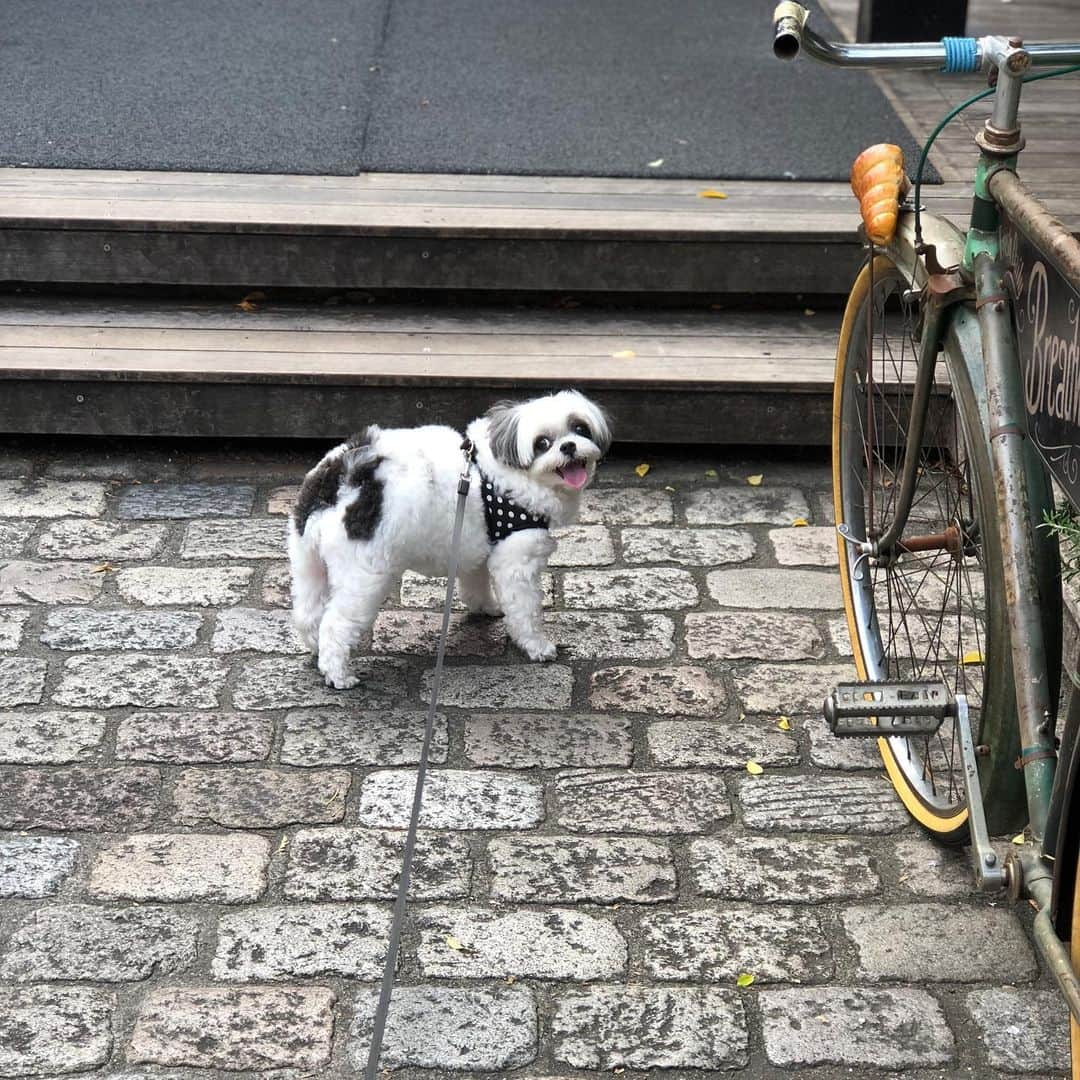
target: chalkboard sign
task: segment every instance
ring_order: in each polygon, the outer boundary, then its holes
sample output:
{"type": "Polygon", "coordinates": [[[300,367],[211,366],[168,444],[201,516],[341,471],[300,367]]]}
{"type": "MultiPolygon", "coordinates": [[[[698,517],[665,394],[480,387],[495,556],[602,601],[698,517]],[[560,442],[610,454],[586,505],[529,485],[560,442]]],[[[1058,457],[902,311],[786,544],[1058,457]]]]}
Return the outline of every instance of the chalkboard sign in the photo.
{"type": "Polygon", "coordinates": [[[1005,278],[1012,297],[1030,439],[1055,477],[1064,489],[1075,507],[1080,508],[1080,293],[1061,273],[1051,258],[1010,220],[1003,219],[1001,231],[1002,255],[1009,269],[1005,278]]]}

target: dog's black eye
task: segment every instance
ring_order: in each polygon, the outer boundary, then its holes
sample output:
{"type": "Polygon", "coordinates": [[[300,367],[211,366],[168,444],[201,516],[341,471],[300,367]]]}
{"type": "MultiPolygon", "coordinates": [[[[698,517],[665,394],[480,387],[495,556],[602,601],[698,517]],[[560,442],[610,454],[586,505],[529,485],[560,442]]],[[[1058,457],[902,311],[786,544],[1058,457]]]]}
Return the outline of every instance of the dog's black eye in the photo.
{"type": "Polygon", "coordinates": [[[552,445],[552,440],[545,436],[540,436],[534,441],[533,448],[535,453],[540,454],[544,453],[550,449],[552,445]]]}
{"type": "Polygon", "coordinates": [[[572,433],[588,439],[592,438],[591,429],[583,422],[579,421],[574,424],[572,428],[572,433]]]}

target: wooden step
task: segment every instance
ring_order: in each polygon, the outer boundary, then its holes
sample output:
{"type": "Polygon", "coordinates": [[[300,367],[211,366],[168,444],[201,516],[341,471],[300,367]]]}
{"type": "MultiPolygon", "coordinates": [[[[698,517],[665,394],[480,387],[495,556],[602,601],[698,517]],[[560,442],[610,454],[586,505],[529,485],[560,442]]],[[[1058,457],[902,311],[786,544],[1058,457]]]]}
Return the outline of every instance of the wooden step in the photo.
{"type": "Polygon", "coordinates": [[[469,290],[583,293],[722,294],[844,294],[861,257],[854,203],[845,183],[746,182],[382,174],[347,177],[92,171],[0,168],[0,281],[67,285],[406,290],[469,290]],[[703,190],[720,190],[727,198],[703,198],[703,190]]]}
{"type": "Polygon", "coordinates": [[[373,420],[389,425],[435,422],[462,425],[499,397],[523,397],[574,385],[606,405],[615,417],[620,439],[633,442],[827,444],[838,313],[560,309],[496,309],[355,305],[296,306],[258,305],[250,312],[232,305],[8,297],[0,297],[0,426],[12,433],[336,438],[373,420]]]}

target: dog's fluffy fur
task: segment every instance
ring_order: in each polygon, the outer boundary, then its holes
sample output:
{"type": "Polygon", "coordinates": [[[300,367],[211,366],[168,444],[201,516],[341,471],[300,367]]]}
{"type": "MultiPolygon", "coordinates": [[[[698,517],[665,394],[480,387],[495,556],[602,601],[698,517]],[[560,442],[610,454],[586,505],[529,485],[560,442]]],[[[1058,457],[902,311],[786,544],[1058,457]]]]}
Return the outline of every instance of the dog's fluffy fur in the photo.
{"type": "MultiPolygon", "coordinates": [[[[373,426],[330,451],[305,478],[287,530],[295,624],[306,645],[315,653],[328,686],[347,689],[358,681],[349,670],[349,650],[369,631],[383,601],[398,586],[405,569],[436,576],[446,572],[463,458],[460,433],[442,426],[384,430],[373,426]]],[[[602,410],[576,391],[565,391],[523,403],[501,402],[467,427],[477,452],[466,506],[459,559],[458,580],[461,598],[471,612],[504,614],[510,639],[533,661],[553,660],[557,650],[543,630],[541,574],[557,544],[546,528],[531,528],[515,532],[494,544],[489,541],[477,468],[500,491],[529,513],[546,517],[554,528],[577,520],[582,489],[592,480],[597,464],[611,443],[610,427],[602,410]]]]}

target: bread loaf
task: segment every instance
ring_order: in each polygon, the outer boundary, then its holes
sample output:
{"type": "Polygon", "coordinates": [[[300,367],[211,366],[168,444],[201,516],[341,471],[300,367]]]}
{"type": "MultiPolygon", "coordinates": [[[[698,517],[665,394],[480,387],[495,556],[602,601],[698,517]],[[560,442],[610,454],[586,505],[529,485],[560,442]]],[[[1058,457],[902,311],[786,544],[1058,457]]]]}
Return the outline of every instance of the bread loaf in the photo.
{"type": "Polygon", "coordinates": [[[867,238],[875,244],[887,244],[895,234],[898,218],[900,198],[906,193],[910,185],[904,170],[903,154],[900,148],[892,144],[877,144],[861,152],[853,163],[850,175],[851,187],[860,204],[860,210],[867,238]]]}

